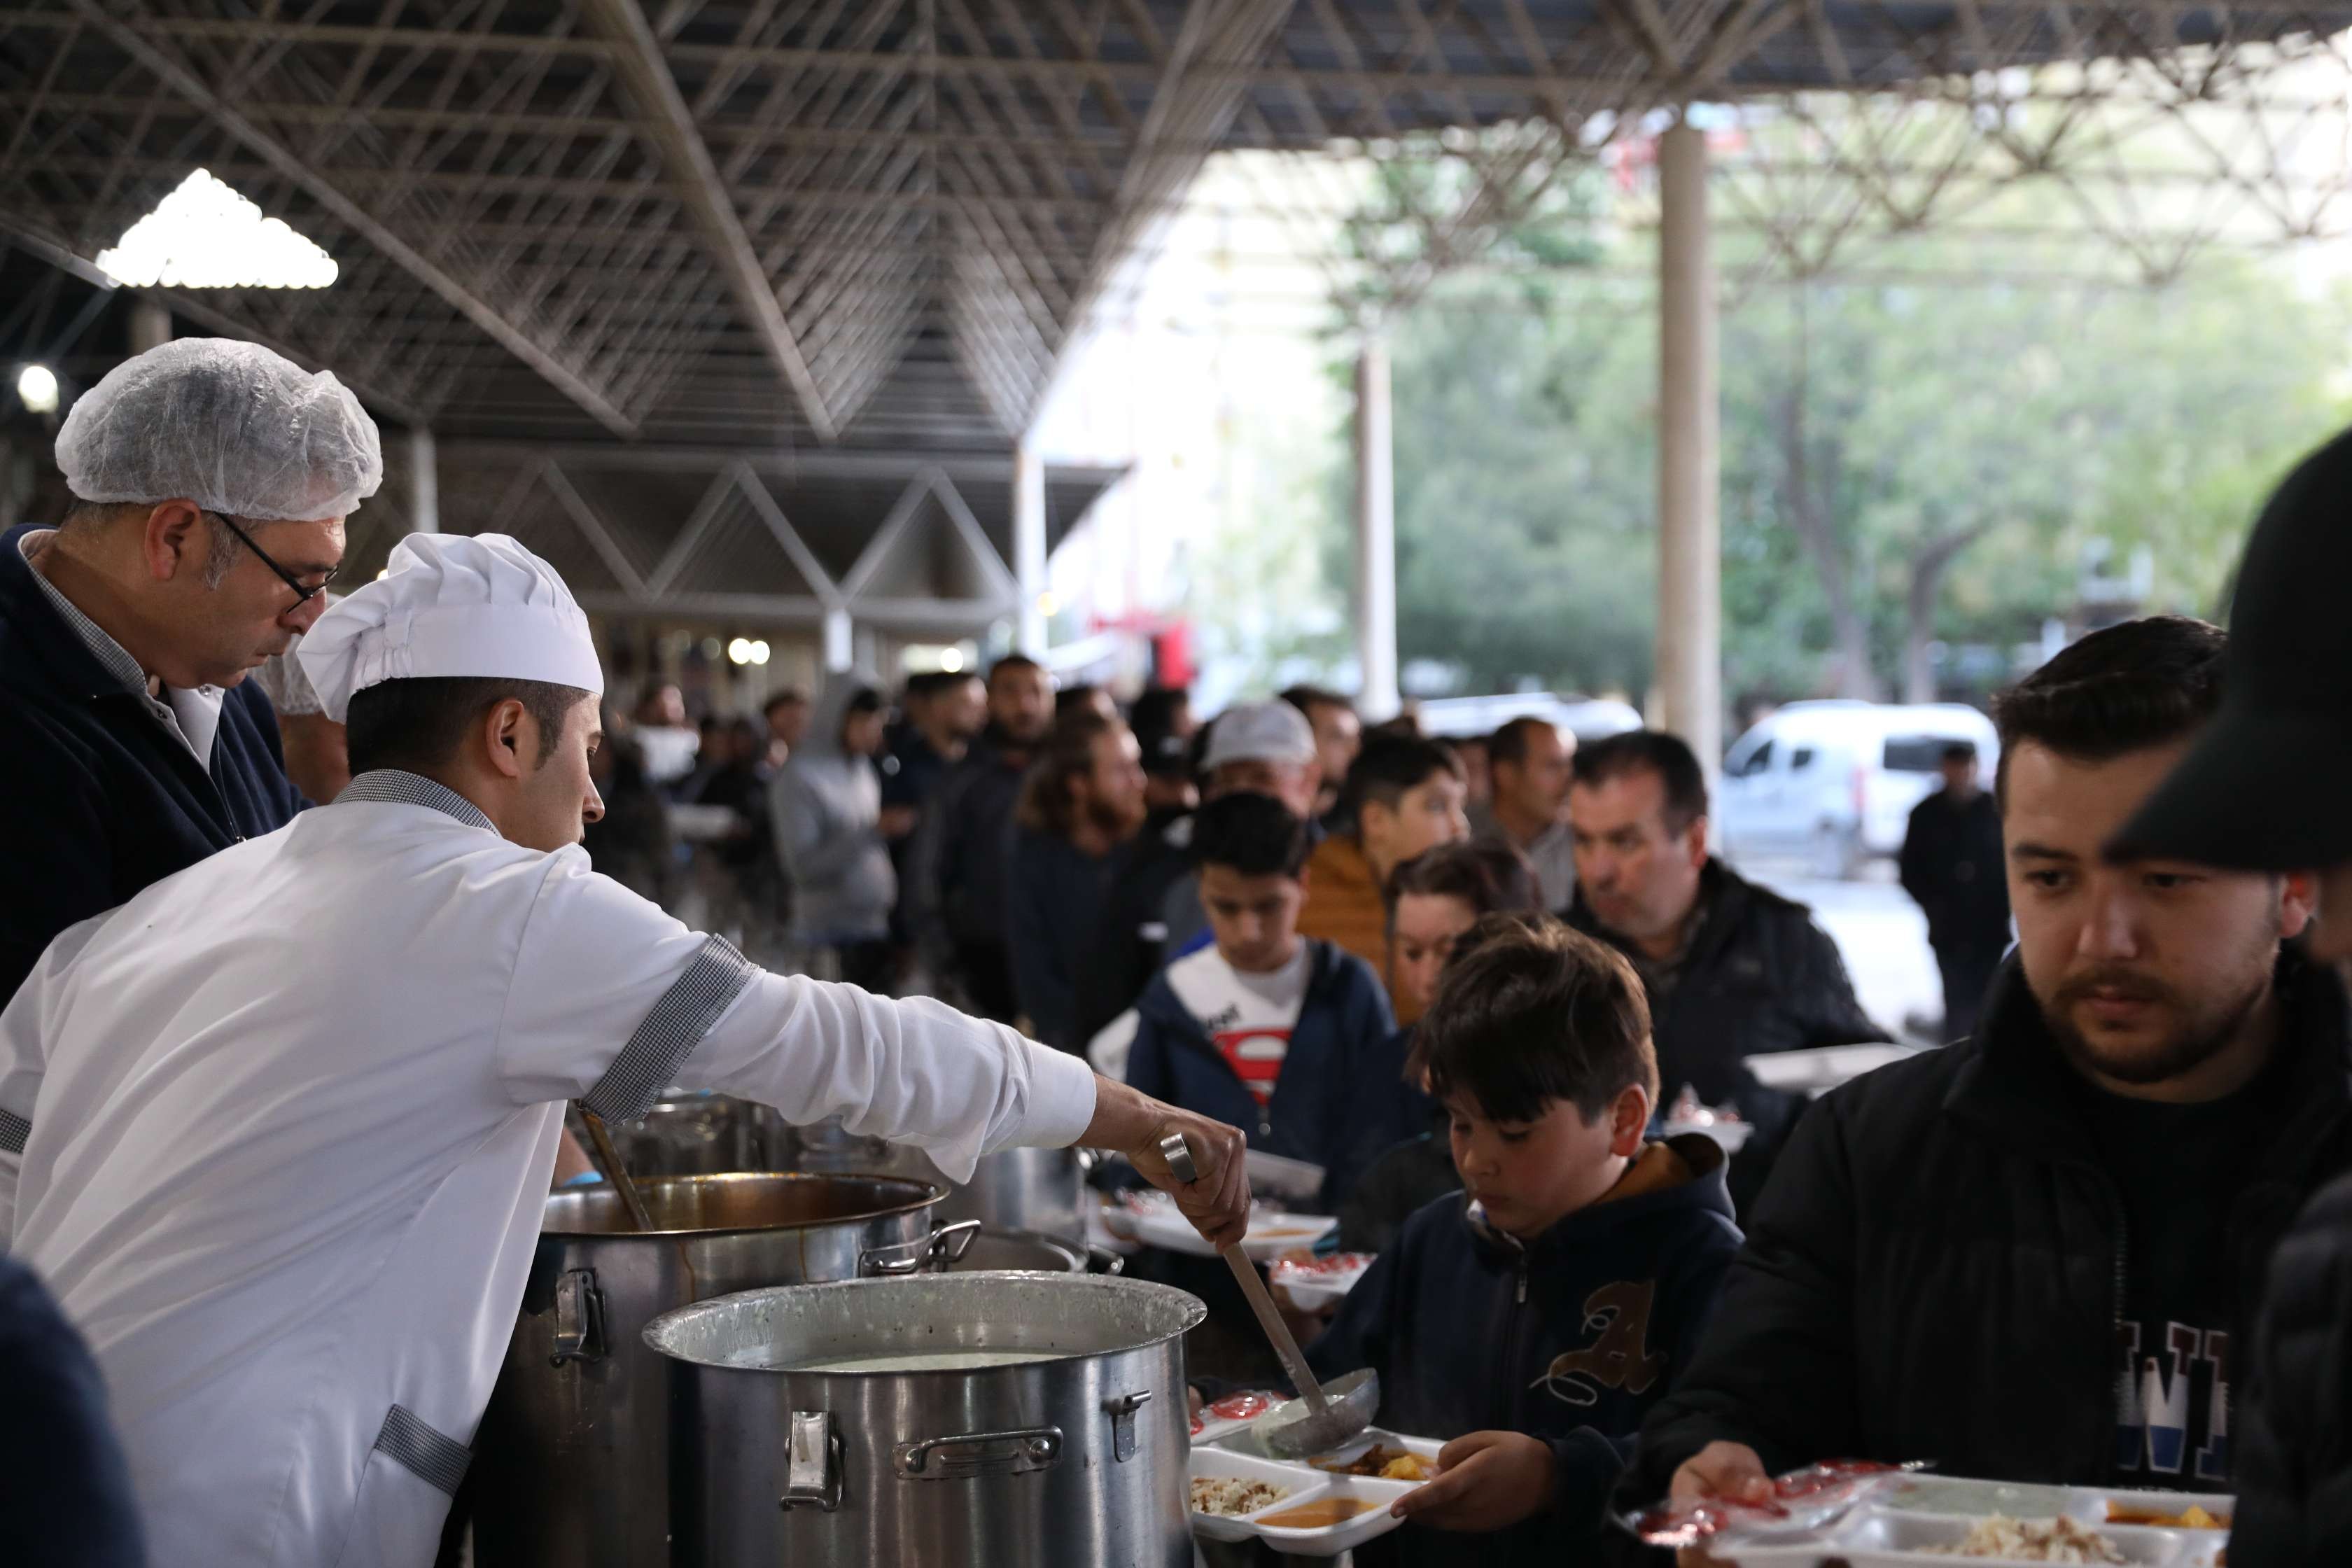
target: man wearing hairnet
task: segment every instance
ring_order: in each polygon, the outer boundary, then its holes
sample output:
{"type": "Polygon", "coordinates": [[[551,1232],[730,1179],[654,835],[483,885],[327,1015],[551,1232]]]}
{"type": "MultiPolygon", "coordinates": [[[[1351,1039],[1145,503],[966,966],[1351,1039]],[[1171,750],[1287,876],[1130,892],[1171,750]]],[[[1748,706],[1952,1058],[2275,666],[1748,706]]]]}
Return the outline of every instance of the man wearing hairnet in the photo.
{"type": "Polygon", "coordinates": [[[174,341],[123,363],[74,405],[58,437],[57,458],[75,501],[58,527],[24,526],[0,536],[0,724],[13,764],[0,773],[0,1003],[15,991],[57,933],[226,847],[283,826],[304,803],[287,777],[269,702],[245,677],[316,621],[344,547],[344,518],[382,482],[378,432],[355,398],[329,374],[310,374],[261,346],[217,338],[174,341]]]}

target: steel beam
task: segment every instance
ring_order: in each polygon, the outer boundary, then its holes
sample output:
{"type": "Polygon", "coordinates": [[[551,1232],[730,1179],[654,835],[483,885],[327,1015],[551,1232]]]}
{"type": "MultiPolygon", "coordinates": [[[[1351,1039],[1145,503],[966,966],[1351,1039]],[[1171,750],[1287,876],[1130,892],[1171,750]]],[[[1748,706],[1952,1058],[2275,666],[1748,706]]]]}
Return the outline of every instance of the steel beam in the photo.
{"type": "Polygon", "coordinates": [[[795,395],[803,417],[819,441],[831,444],[839,432],[732,202],[636,0],[583,0],[588,16],[616,46],[614,63],[675,179],[680,197],[700,228],[715,265],[755,329],[763,348],[795,395]]]}
{"type": "Polygon", "coordinates": [[[478,293],[415,249],[309,166],[302,159],[256,126],[186,69],[110,14],[98,0],[68,0],[76,12],[174,92],[204,108],[215,121],[378,250],[416,278],[583,408],[608,429],[625,439],[636,437],[638,425],[586,380],[556,359],[478,293]]]}

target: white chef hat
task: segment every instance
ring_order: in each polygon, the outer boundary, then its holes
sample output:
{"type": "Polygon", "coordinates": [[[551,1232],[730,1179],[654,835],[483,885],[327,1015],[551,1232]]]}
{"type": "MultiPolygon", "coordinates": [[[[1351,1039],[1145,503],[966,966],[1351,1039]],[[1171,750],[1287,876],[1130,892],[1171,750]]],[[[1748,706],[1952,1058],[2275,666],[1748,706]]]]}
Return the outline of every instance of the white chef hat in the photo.
{"type": "Polygon", "coordinates": [[[56,439],[56,458],[73,495],[90,503],[153,502],[183,497],[209,510],[257,521],[311,520],[346,516],[382,484],[383,466],[378,430],[352,394],[329,372],[311,374],[257,343],[211,338],[174,340],[126,360],[73,405],[56,439]]]}
{"type": "Polygon", "coordinates": [[[385,575],[359,588],[329,609],[299,642],[297,655],[330,720],[344,722],[353,693],[385,680],[422,678],[500,678],[551,683],[601,694],[604,689],[600,662],[585,616],[555,570],[510,537],[496,533],[471,536],[417,533],[394,547],[385,575]]]}

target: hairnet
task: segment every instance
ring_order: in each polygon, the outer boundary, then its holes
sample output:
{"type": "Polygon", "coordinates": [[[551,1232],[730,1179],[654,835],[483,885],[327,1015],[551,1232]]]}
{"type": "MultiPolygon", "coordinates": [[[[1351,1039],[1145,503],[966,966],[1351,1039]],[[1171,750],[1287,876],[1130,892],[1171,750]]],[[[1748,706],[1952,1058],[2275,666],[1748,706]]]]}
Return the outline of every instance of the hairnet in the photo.
{"type": "Polygon", "coordinates": [[[57,438],[57,460],[74,496],[90,503],[152,502],[184,497],[210,510],[261,521],[344,517],[382,484],[383,466],[377,427],[351,393],[330,373],[310,374],[260,345],[226,339],[182,339],[158,346],[117,366],[73,405],[57,438]]]}

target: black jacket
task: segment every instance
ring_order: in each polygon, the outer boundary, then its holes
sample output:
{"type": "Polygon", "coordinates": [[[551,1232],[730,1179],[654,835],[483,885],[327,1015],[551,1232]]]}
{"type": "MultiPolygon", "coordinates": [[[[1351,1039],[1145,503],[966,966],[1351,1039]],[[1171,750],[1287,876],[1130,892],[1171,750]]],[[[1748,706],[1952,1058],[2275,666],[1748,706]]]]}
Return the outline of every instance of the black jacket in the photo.
{"type": "Polygon", "coordinates": [[[1965,805],[1957,804],[1948,791],[1939,790],[1925,797],[1910,815],[1899,861],[1901,884],[1927,915],[1931,946],[1990,949],[1988,963],[2007,946],[2011,923],[2000,809],[1990,793],[1979,793],[1965,805]]]}
{"type": "Polygon", "coordinates": [[[1090,935],[1075,989],[1077,1037],[1087,1041],[1137,1004],[1170,956],[1164,907],[1169,889],[1186,874],[1192,816],[1189,811],[1163,811],[1151,814],[1138,835],[1115,851],[1097,929],[1090,935]]]}
{"type": "Polygon", "coordinates": [[[1514,1430],[1546,1440],[1556,1457],[1555,1501],[1549,1511],[1500,1534],[1446,1533],[1409,1525],[1397,1536],[1396,1558],[1412,1564],[1574,1563],[1602,1531],[1605,1507],[1642,1416],[1682,1377],[1715,1305],[1721,1279],[1738,1246],[1719,1147],[1696,1135],[1650,1146],[1616,1196],[1570,1215],[1527,1246],[1472,1222],[1458,1193],[1422,1208],[1346,1299],[1329,1328],[1307,1350],[1311,1366],[1325,1380],[1365,1365],[1379,1369],[1382,1395],[1378,1423],[1391,1430],[1447,1441],[1475,1430],[1514,1430]]]}
{"type": "Polygon", "coordinates": [[[0,1387],[7,1391],[0,1405],[0,1518],[5,1518],[5,1561],[45,1568],[142,1568],[148,1558],[128,1467],[110,1419],[103,1378],[87,1346],[36,1277],[22,1264],[0,1255],[0,1387]]]}
{"type": "Polygon", "coordinates": [[[2329,1568],[2352,1561],[2352,1177],[2343,1177],[2324,1187],[2299,1215],[2272,1258],[2262,1313],[2246,1359],[2244,1399],[2231,1414],[2237,1425],[2235,1469],[2238,1501],[2229,1549],[2232,1568],[2329,1568]]]}
{"type": "Polygon", "coordinates": [[[152,883],[239,841],[282,827],[305,804],[285,773],[274,711],[256,682],[246,680],[226,693],[208,774],[183,742],[103,668],[47,595],[20,551],[26,527],[0,533],[0,734],[5,734],[5,764],[0,766],[0,819],[9,824],[0,852],[0,1005],[22,983],[47,945],[66,927],[120,905],[152,883]]]}
{"type": "Polygon", "coordinates": [[[1888,1039],[1861,1008],[1838,949],[1804,907],[1748,881],[1716,860],[1702,874],[1703,917],[1669,983],[1661,984],[1657,971],[1631,944],[1601,927],[1580,889],[1566,918],[1574,928],[1616,946],[1632,959],[1647,985],[1663,1094],[1670,1100],[1689,1083],[1708,1105],[1734,1104],[1757,1131],[1733,1163],[1733,1193],[1743,1205],[1750,1200],[1804,1102],[1803,1097],[1764,1088],[1742,1064],[1746,1056],[1888,1039]]]}
{"type": "Polygon", "coordinates": [[[1008,750],[993,728],[973,742],[963,758],[947,773],[918,832],[913,853],[913,930],[935,964],[945,966],[956,943],[1003,945],[1006,940],[1010,854],[1014,816],[1025,771],[1027,752],[1008,750]]]}
{"type": "MultiPolygon", "coordinates": [[[[1645,1501],[1663,1494],[1675,1469],[1713,1439],[1747,1443],[1774,1473],[1825,1458],[1932,1461],[1951,1475],[2093,1485],[2110,1477],[2116,1413],[2116,1353],[2126,1240],[2121,1196],[2091,1153],[2091,1133],[2014,959],[1996,980],[1980,1037],[1866,1075],[1826,1095],[1801,1122],[1747,1227],[1748,1240],[1727,1281],[1720,1316],[1694,1368],[1643,1427],[1636,1490],[1645,1501]]],[[[2233,1331],[2245,1329],[2270,1251],[2302,1199],[2352,1159],[2345,992],[2333,974],[2288,952],[2279,965],[2283,1023],[2279,1102],[2294,1108],[2269,1141],[2229,1215],[2229,1254],[2214,1260],[2234,1287],[2233,1331]]]]}
{"type": "Polygon", "coordinates": [[[1088,942],[1099,928],[1111,858],[1089,856],[1066,838],[1016,826],[1013,830],[1003,929],[1010,949],[1016,996],[1036,1038],[1061,1050],[1082,1054],[1088,1041],[1076,1032],[1076,980],[1088,942]]]}

